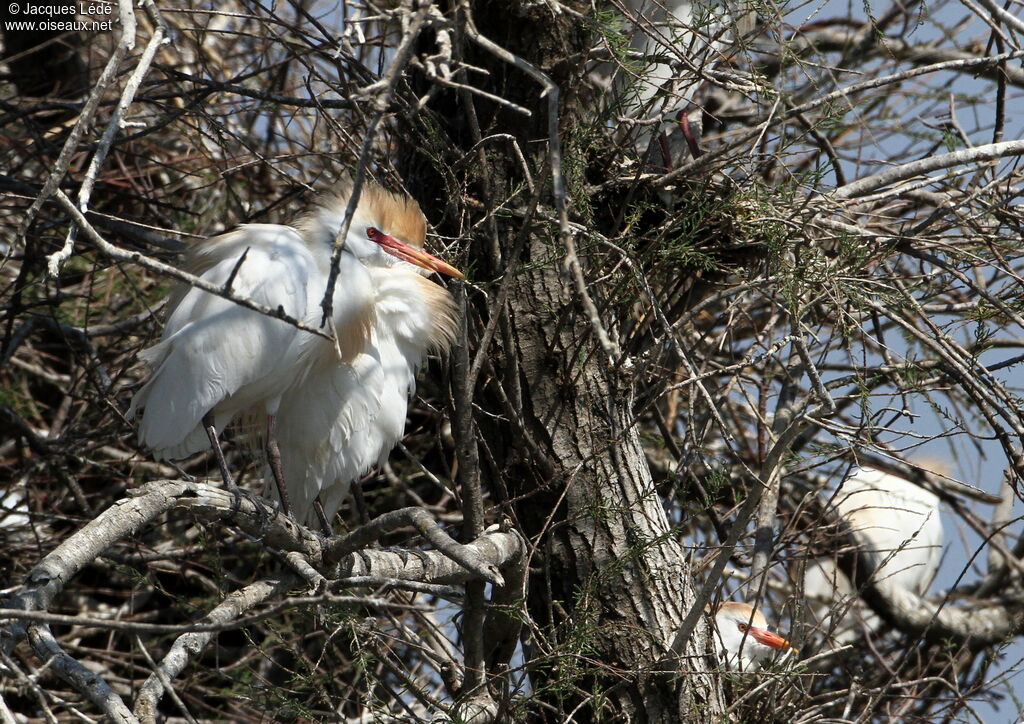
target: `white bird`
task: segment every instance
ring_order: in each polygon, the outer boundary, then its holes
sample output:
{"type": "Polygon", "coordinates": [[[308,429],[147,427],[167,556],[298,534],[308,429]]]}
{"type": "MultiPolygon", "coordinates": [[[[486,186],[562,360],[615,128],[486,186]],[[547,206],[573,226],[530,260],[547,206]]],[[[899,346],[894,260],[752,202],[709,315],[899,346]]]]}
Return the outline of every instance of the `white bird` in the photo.
{"type": "Polygon", "coordinates": [[[0,489],[0,529],[15,530],[26,527],[31,521],[29,509],[24,490],[24,482],[5,490],[0,489]]]}
{"type": "Polygon", "coordinates": [[[788,641],[783,637],[769,630],[767,622],[763,614],[747,603],[733,602],[723,602],[716,610],[714,620],[714,631],[717,654],[720,662],[730,670],[735,671],[754,672],[759,670],[763,664],[780,650],[793,650],[788,641]]]}
{"type": "Polygon", "coordinates": [[[648,60],[647,65],[628,74],[625,92],[620,94],[623,102],[622,114],[643,122],[635,136],[635,146],[641,154],[650,154],[649,162],[655,165],[671,165],[680,161],[685,142],[691,156],[700,155],[698,144],[704,110],[694,101],[710,73],[724,59],[725,51],[737,34],[741,36],[752,30],[756,15],[753,11],[729,14],[725,5],[710,3],[696,3],[691,0],[624,0],[623,5],[627,16],[634,24],[630,44],[632,49],[648,60]]]}
{"type": "MultiPolygon", "coordinates": [[[[455,309],[449,292],[425,278],[417,267],[461,278],[459,270],[421,251],[427,223],[413,200],[388,193],[377,187],[365,188],[348,238],[357,259],[363,248],[367,256],[377,249],[378,261],[361,265],[373,295],[364,305],[361,319],[338,336],[356,353],[346,365],[337,364],[333,346],[321,338],[312,339],[307,351],[309,361],[307,377],[282,404],[279,417],[282,449],[284,472],[298,519],[310,521],[310,507],[319,495],[328,518],[332,518],[348,494],[351,482],[377,464],[382,464],[403,433],[408,398],[415,388],[415,374],[430,348],[447,348],[454,337],[456,326],[455,309]],[[380,247],[418,266],[397,262],[391,255],[379,253],[380,247]],[[402,247],[395,237],[409,241],[402,247]]],[[[328,203],[299,223],[307,238],[332,238],[341,224],[346,197],[328,203]]]]}
{"type": "MultiPolygon", "coordinates": [[[[267,496],[281,498],[286,513],[294,500],[293,514],[299,521],[312,522],[314,503],[322,493],[327,520],[337,512],[355,478],[386,457],[403,432],[408,395],[413,391],[415,373],[431,347],[445,348],[454,337],[454,305],[447,291],[425,278],[421,270],[461,277],[460,271],[422,250],[427,221],[414,200],[365,183],[343,247],[333,302],[336,343],[186,285],[173,294],[161,342],[139,354],[154,373],[134,397],[128,415],[142,412],[138,439],[160,459],[180,459],[213,446],[227,485],[234,486],[216,439],[227,425],[242,417],[265,431],[269,475],[278,485],[264,489],[267,496]]],[[[341,226],[353,185],[346,180],[338,192],[293,225],[250,224],[205,242],[191,252],[186,269],[219,287],[229,283],[233,293],[319,328],[333,242],[341,226]]]]}
{"type": "MultiPolygon", "coordinates": [[[[919,595],[926,593],[937,572],[942,552],[943,532],[939,509],[939,498],[934,494],[898,476],[870,468],[860,468],[844,482],[834,496],[833,503],[839,515],[856,531],[865,551],[873,554],[877,564],[875,580],[883,580],[919,595]]],[[[838,569],[834,557],[822,557],[809,562],[804,579],[804,593],[817,622],[826,632],[834,628],[832,636],[837,643],[845,644],[858,638],[860,628],[850,616],[836,622],[830,616],[830,608],[844,608],[856,591],[847,577],[838,569]]],[[[878,628],[880,621],[864,605],[851,607],[851,613],[860,617],[869,629],[878,628]]]]}
{"type": "MultiPolygon", "coordinates": [[[[702,48],[695,48],[695,34],[692,28],[693,16],[693,4],[688,0],[626,0],[625,5],[635,25],[631,39],[631,48],[652,59],[633,82],[630,94],[626,96],[627,115],[647,115],[646,123],[637,134],[637,149],[646,154],[651,140],[660,137],[664,123],[674,124],[676,113],[681,110],[688,114],[695,110],[689,107],[701,81],[691,70],[681,71],[671,57],[675,54],[688,58],[694,57],[702,48]]],[[[659,153],[654,156],[654,163],[668,163],[659,153]]]]}

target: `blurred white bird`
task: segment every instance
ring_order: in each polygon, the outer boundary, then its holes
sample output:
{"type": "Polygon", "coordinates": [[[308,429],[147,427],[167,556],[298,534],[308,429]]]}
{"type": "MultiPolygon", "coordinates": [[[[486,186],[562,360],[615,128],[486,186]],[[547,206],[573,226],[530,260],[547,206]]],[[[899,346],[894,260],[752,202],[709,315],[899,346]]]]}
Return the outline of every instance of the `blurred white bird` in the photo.
{"type": "MultiPolygon", "coordinates": [[[[425,278],[421,270],[461,277],[460,271],[422,250],[427,221],[414,200],[369,183],[363,186],[340,259],[332,314],[338,344],[186,285],[173,294],[161,342],[139,354],[154,373],[134,397],[128,415],[142,411],[138,439],[160,459],[180,459],[213,445],[227,485],[234,486],[216,439],[226,426],[241,416],[265,433],[269,478],[278,484],[263,491],[299,520],[311,524],[318,495],[324,499],[325,526],[347,496],[352,481],[386,457],[403,432],[408,398],[414,387],[414,375],[430,347],[446,348],[455,334],[454,305],[447,291],[425,278]]],[[[233,293],[319,328],[333,242],[341,226],[353,186],[344,181],[338,192],[293,225],[250,224],[203,243],[191,252],[186,269],[219,286],[229,285],[233,293]]]]}
{"type": "Polygon", "coordinates": [[[725,59],[727,48],[754,28],[756,12],[719,3],[696,3],[691,0],[622,0],[626,16],[633,22],[630,47],[648,61],[640,70],[619,71],[626,81],[621,115],[643,122],[634,137],[637,151],[648,155],[649,164],[670,166],[683,160],[684,141],[691,157],[700,156],[699,142],[703,115],[698,92],[716,66],[725,59]]]}
{"type": "MultiPolygon", "coordinates": [[[[860,468],[844,482],[834,496],[833,503],[837,511],[858,534],[865,551],[873,553],[879,566],[874,574],[877,580],[886,580],[918,595],[924,595],[935,576],[941,559],[943,535],[938,496],[898,476],[869,468],[860,468]]],[[[849,613],[837,622],[832,619],[830,610],[843,610],[856,592],[850,581],[837,567],[834,557],[822,557],[809,562],[804,577],[804,594],[819,626],[827,632],[833,629],[832,638],[841,645],[855,640],[861,631],[854,618],[859,615],[868,629],[876,629],[881,622],[863,605],[852,606],[849,613]]]]}
{"type": "Polygon", "coordinates": [[[24,481],[7,489],[0,489],[0,529],[16,530],[26,527],[30,522],[30,512],[24,490],[24,481]]]}
{"type": "MultiPolygon", "coordinates": [[[[696,42],[697,37],[693,30],[693,4],[688,0],[627,0],[624,4],[635,23],[631,40],[631,48],[652,59],[636,78],[628,78],[632,86],[626,98],[626,115],[633,117],[645,116],[646,125],[642,126],[636,134],[636,147],[642,153],[648,153],[648,147],[652,140],[660,137],[667,124],[669,138],[674,138],[673,130],[677,113],[681,111],[689,115],[696,110],[689,106],[702,80],[690,69],[680,70],[677,56],[692,58],[704,51],[704,42],[696,42]]],[[[663,158],[659,150],[652,155],[654,164],[665,164],[670,161],[663,158]]]]}
{"type": "Polygon", "coordinates": [[[716,610],[714,620],[714,633],[719,661],[731,671],[755,672],[759,670],[765,662],[781,650],[793,650],[788,641],[781,636],[768,630],[768,624],[762,613],[746,603],[734,602],[723,602],[716,610]]]}

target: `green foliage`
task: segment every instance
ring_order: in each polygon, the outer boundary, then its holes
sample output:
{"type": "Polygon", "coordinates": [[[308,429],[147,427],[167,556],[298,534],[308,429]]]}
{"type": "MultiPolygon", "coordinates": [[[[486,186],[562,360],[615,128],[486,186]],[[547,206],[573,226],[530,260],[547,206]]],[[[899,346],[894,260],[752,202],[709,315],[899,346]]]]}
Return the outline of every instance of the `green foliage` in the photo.
{"type": "Polygon", "coordinates": [[[588,152],[598,140],[599,136],[591,127],[580,125],[573,128],[566,141],[563,165],[567,193],[572,203],[571,208],[573,215],[586,226],[594,225],[595,212],[587,187],[588,152]]]}
{"type": "Polygon", "coordinates": [[[631,43],[627,19],[615,8],[606,8],[597,8],[593,14],[583,19],[584,26],[600,38],[607,46],[611,52],[613,60],[628,72],[632,74],[640,74],[644,68],[644,61],[630,57],[631,43]]]}

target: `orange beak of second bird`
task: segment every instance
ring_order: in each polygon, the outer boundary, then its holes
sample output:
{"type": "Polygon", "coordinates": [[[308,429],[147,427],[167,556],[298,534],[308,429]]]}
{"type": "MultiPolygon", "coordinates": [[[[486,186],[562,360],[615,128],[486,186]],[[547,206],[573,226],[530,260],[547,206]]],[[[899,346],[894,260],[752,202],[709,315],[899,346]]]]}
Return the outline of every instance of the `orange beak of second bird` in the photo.
{"type": "Polygon", "coordinates": [[[762,644],[777,649],[795,650],[786,639],[779,635],[761,628],[751,626],[748,630],[749,635],[762,644]]]}
{"type": "Polygon", "coordinates": [[[442,274],[460,279],[464,277],[463,273],[453,266],[421,249],[416,248],[388,234],[381,234],[377,241],[383,249],[394,256],[420,267],[442,274]]]}

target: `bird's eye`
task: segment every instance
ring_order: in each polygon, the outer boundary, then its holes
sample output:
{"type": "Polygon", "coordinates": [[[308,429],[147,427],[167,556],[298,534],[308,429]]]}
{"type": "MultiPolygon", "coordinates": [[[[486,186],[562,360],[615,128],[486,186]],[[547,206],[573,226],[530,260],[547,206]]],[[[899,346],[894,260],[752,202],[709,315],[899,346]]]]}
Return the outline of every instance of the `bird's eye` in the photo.
{"type": "Polygon", "coordinates": [[[748,631],[748,625],[745,623],[739,623],[738,626],[739,631],[744,632],[748,631]]]}
{"type": "Polygon", "coordinates": [[[382,235],[381,234],[380,230],[375,227],[368,227],[366,232],[367,236],[370,240],[375,240],[382,235]]]}

